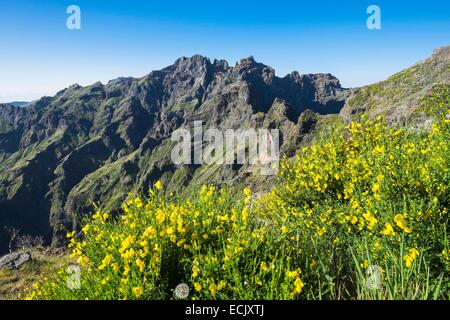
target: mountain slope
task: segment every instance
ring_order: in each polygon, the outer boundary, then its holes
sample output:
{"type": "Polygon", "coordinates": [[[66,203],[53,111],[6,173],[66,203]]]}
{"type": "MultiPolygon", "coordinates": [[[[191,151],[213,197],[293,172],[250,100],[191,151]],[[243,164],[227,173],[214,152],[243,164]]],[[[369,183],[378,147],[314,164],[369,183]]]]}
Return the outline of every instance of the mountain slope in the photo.
{"type": "MultiPolygon", "coordinates": [[[[19,228],[23,234],[42,235],[56,246],[63,241],[66,230],[77,226],[80,214],[90,213],[92,201],[104,203],[109,209],[115,209],[128,191],[146,191],[151,182],[161,179],[173,191],[190,192],[188,187],[207,182],[224,183],[241,179],[248,175],[249,167],[233,165],[217,167],[209,166],[175,166],[169,158],[173,143],[169,140],[171,133],[179,127],[191,127],[193,120],[201,120],[206,126],[225,129],[260,128],[281,128],[282,150],[286,154],[292,154],[298,145],[314,128],[321,114],[338,113],[344,104],[349,91],[341,87],[338,80],[329,74],[302,75],[295,72],[283,78],[276,77],[273,69],[250,58],[243,59],[232,68],[223,60],[211,60],[197,55],[190,58],[180,58],[173,65],[139,79],[119,78],[105,85],[98,83],[85,87],[75,85],[61,91],[55,97],[45,97],[26,107],[17,108],[11,105],[0,105],[0,224],[19,228]]],[[[0,237],[0,251],[5,249],[6,236],[5,232],[0,237]]]]}
{"type": "Polygon", "coordinates": [[[421,104],[421,99],[429,94],[438,86],[450,86],[450,45],[441,49],[435,50],[432,56],[397,74],[384,81],[376,84],[353,90],[351,97],[347,101],[345,106],[340,113],[344,118],[349,119],[363,113],[367,113],[373,116],[384,115],[390,120],[403,123],[409,119],[414,115],[421,104]]]}

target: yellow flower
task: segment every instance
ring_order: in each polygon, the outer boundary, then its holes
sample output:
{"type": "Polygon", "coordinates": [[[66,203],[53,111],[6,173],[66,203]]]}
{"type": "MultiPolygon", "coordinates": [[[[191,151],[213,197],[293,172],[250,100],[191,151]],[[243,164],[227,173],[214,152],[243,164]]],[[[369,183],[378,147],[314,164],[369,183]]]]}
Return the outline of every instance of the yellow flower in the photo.
{"type": "Polygon", "coordinates": [[[295,294],[299,294],[301,293],[304,286],[304,284],[301,279],[297,277],[294,283],[294,292],[295,294]]]}
{"type": "Polygon", "coordinates": [[[374,153],[384,154],[386,150],[384,146],[376,146],[374,149],[374,153]]]}
{"type": "Polygon", "coordinates": [[[400,214],[397,214],[394,218],[394,222],[396,222],[397,226],[402,229],[405,233],[411,233],[412,231],[408,226],[407,228],[406,224],[404,216],[400,214]]]}
{"type": "Polygon", "coordinates": [[[404,257],[406,269],[407,267],[408,269],[412,267],[412,262],[413,264],[414,259],[411,259],[413,258],[409,256],[408,255],[404,256],[404,257]]]}
{"type": "Polygon", "coordinates": [[[372,188],[372,192],[375,193],[379,193],[380,191],[380,185],[379,183],[375,183],[372,188]]]}
{"type": "Polygon", "coordinates": [[[369,267],[369,263],[367,259],[366,258],[363,262],[363,263],[360,264],[361,267],[367,269],[369,267]]]}
{"type": "Polygon", "coordinates": [[[151,238],[155,236],[156,234],[156,230],[152,227],[151,226],[147,228],[146,229],[143,234],[143,237],[147,238],[151,238]]]}
{"type": "Polygon", "coordinates": [[[121,253],[125,252],[131,244],[132,245],[135,241],[135,237],[133,236],[128,236],[122,241],[121,246],[119,250],[120,254],[121,253]]]}
{"type": "Polygon", "coordinates": [[[173,227],[170,227],[166,229],[166,234],[170,236],[170,235],[174,234],[175,231],[173,227]]]}
{"type": "Polygon", "coordinates": [[[369,230],[372,230],[377,223],[377,219],[369,212],[368,212],[364,214],[363,213],[363,217],[368,221],[368,226],[369,230]]]}
{"type": "Polygon", "coordinates": [[[253,195],[252,194],[252,192],[250,188],[245,188],[243,191],[244,195],[249,196],[253,195]]]}
{"type": "Polygon", "coordinates": [[[409,250],[410,256],[412,256],[414,259],[419,256],[419,251],[415,248],[413,248],[409,250]]]}
{"type": "Polygon", "coordinates": [[[113,263],[111,266],[113,270],[113,271],[117,273],[119,270],[119,265],[117,263],[113,263]]]}
{"type": "Polygon", "coordinates": [[[139,243],[141,247],[146,248],[148,248],[148,242],[149,241],[146,240],[142,241],[139,243]]]}
{"type": "Polygon", "coordinates": [[[327,230],[325,226],[323,226],[317,233],[317,235],[321,237],[325,234],[327,230]]]}
{"type": "Polygon", "coordinates": [[[82,266],[87,266],[85,265],[89,264],[89,258],[85,256],[82,256],[77,259],[77,263],[82,266]]]}
{"type": "Polygon", "coordinates": [[[135,250],[131,248],[131,249],[128,250],[121,254],[122,258],[127,261],[131,260],[135,255],[135,250]]]}
{"type": "Polygon", "coordinates": [[[194,287],[197,292],[198,290],[198,292],[202,290],[202,288],[201,284],[200,284],[196,282],[195,284],[194,282],[194,287]]]}
{"type": "Polygon", "coordinates": [[[197,266],[193,266],[192,269],[192,277],[194,278],[198,277],[200,269],[199,271],[199,268],[197,266]]]}
{"type": "Polygon", "coordinates": [[[136,287],[132,289],[133,293],[137,299],[138,298],[141,297],[143,295],[143,291],[142,287],[136,287]]]}
{"type": "Polygon", "coordinates": [[[157,190],[161,190],[162,188],[162,184],[160,180],[159,180],[154,184],[156,185],[154,185],[157,190]]]}
{"type": "Polygon", "coordinates": [[[158,222],[161,224],[163,223],[165,219],[165,215],[163,211],[160,209],[158,209],[157,212],[156,217],[158,222]]]}
{"type": "Polygon", "coordinates": [[[261,262],[261,268],[263,272],[268,272],[269,270],[269,268],[266,262],[262,261],[264,262],[261,262]]]}
{"type": "Polygon", "coordinates": [[[143,205],[142,200],[138,197],[134,199],[134,202],[137,208],[141,208],[143,205]]]}
{"type": "Polygon", "coordinates": [[[136,261],[136,265],[138,266],[140,272],[143,272],[145,268],[145,262],[141,259],[138,258],[136,261]]]}
{"type": "Polygon", "coordinates": [[[82,229],[83,233],[87,234],[86,233],[90,230],[90,225],[88,224],[86,224],[82,229]]]}
{"type": "Polygon", "coordinates": [[[385,226],[385,228],[382,232],[383,235],[390,236],[395,235],[395,231],[393,229],[392,225],[389,223],[388,222],[385,226]]]}
{"type": "Polygon", "coordinates": [[[247,223],[249,214],[249,208],[246,206],[245,206],[242,211],[242,219],[244,223],[247,223]]]}
{"type": "Polygon", "coordinates": [[[223,289],[224,287],[225,289],[226,283],[226,282],[222,280],[218,283],[220,284],[217,286],[217,290],[219,291],[223,289]]]}
{"type": "Polygon", "coordinates": [[[107,257],[106,255],[102,261],[102,263],[98,268],[99,270],[103,270],[104,269],[112,262],[113,258],[111,255],[107,255],[107,257]]]}
{"type": "Polygon", "coordinates": [[[209,287],[209,289],[212,295],[215,297],[215,296],[217,293],[217,285],[214,283],[212,283],[209,287]]]}
{"type": "Polygon", "coordinates": [[[412,267],[412,265],[415,260],[419,255],[419,251],[415,248],[413,248],[409,250],[409,255],[405,255],[403,259],[405,260],[405,264],[408,269],[412,267]]]}
{"type": "Polygon", "coordinates": [[[289,278],[294,278],[298,276],[298,271],[288,271],[287,275],[288,275],[289,278]]]}

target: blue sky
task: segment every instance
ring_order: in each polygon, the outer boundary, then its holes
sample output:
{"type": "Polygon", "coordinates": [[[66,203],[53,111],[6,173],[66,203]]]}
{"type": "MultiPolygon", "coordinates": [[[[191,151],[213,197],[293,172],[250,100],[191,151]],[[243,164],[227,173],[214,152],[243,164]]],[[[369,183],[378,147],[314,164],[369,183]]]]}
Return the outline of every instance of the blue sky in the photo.
{"type": "Polygon", "coordinates": [[[334,1],[330,0],[224,1],[197,1],[79,0],[2,0],[0,6],[0,102],[16,100],[32,100],[44,95],[51,95],[74,83],[85,85],[98,81],[106,82],[120,76],[142,76],[155,69],[159,69],[173,63],[178,57],[200,54],[213,58],[223,58],[233,64],[242,57],[253,55],[255,59],[274,67],[278,75],[282,76],[294,70],[304,73],[328,72],[337,76],[345,87],[361,86],[379,81],[429,56],[434,48],[450,44],[450,0],[411,1],[401,0],[366,0],[334,1]],[[368,30],[366,26],[366,8],[373,3],[382,9],[382,30],[368,30]],[[73,3],[81,8],[82,30],[67,30],[66,25],[66,8],[73,3]]]}

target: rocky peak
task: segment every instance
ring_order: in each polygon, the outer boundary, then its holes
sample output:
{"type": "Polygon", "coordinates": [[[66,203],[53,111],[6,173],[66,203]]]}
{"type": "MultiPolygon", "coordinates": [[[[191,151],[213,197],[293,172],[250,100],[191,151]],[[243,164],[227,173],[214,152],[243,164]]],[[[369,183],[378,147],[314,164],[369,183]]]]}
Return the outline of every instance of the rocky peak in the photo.
{"type": "Polygon", "coordinates": [[[266,74],[270,73],[274,75],[275,75],[275,73],[274,69],[264,64],[255,61],[254,57],[252,56],[245,58],[241,59],[239,63],[234,67],[234,72],[241,73],[245,73],[243,72],[254,74],[266,74]]]}
{"type": "Polygon", "coordinates": [[[236,65],[239,66],[243,66],[243,67],[247,66],[251,66],[257,64],[253,56],[251,56],[244,58],[240,59],[240,62],[236,65]]]}
{"type": "MultiPolygon", "coordinates": [[[[0,213],[0,224],[7,221],[27,234],[47,234],[46,242],[59,243],[64,237],[60,230],[73,228],[76,215],[90,212],[92,203],[114,198],[109,208],[115,209],[123,190],[145,190],[157,179],[185,174],[171,163],[169,145],[170,133],[195,119],[224,128],[238,128],[252,126],[258,121],[270,127],[280,127],[283,132],[284,150],[291,144],[293,151],[301,132],[297,124],[298,116],[307,109],[322,113],[337,113],[343,105],[338,93],[342,91],[337,80],[330,75],[302,75],[294,72],[291,77],[277,78],[273,68],[258,62],[252,57],[244,58],[233,68],[224,60],[211,60],[200,55],[178,59],[173,65],[138,79],[118,78],[104,85],[99,82],[85,87],[75,85],[64,90],[54,97],[43,98],[24,108],[0,105],[0,213]],[[28,215],[28,203],[35,203],[32,220],[28,215]],[[10,171],[12,163],[19,163],[14,171],[10,171]],[[28,161],[19,161],[26,156],[28,161]],[[12,161],[4,161],[8,156],[12,161]]],[[[174,178],[173,185],[178,188],[181,182],[185,187],[203,175],[192,166],[181,180],[174,178]]],[[[0,232],[0,253],[5,239],[0,232]]],[[[238,167],[229,172],[230,177],[237,175],[238,167]]]]}
{"type": "Polygon", "coordinates": [[[132,77],[118,77],[118,78],[108,81],[107,85],[112,85],[125,83],[129,83],[135,79],[132,77]]]}
{"type": "Polygon", "coordinates": [[[195,55],[189,58],[183,57],[177,60],[174,65],[164,69],[165,74],[162,82],[163,98],[163,105],[172,110],[187,109],[191,110],[196,108],[201,104],[205,90],[214,78],[214,68],[209,59],[200,55],[195,55]]]}
{"type": "Polygon", "coordinates": [[[301,75],[298,71],[294,71],[292,72],[284,78],[287,78],[293,80],[295,82],[299,82],[301,79],[301,75]]]}
{"type": "Polygon", "coordinates": [[[227,72],[230,67],[229,66],[228,62],[225,60],[220,60],[214,59],[213,66],[214,66],[214,70],[216,73],[219,72],[227,72]]]}
{"type": "Polygon", "coordinates": [[[199,69],[204,68],[209,65],[211,65],[211,61],[206,57],[199,55],[195,55],[191,57],[182,57],[176,60],[172,68],[179,72],[188,71],[195,71],[199,69]]]}
{"type": "Polygon", "coordinates": [[[447,47],[444,47],[434,50],[432,55],[431,58],[432,59],[438,60],[441,61],[450,60],[450,46],[445,46],[447,47]]]}

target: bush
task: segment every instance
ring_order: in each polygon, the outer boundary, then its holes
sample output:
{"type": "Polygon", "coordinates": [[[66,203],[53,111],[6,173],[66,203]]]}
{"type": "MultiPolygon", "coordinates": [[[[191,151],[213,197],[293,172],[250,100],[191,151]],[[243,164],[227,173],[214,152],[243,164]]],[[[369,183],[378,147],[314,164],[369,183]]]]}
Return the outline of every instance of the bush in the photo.
{"type": "Polygon", "coordinates": [[[122,206],[124,214],[115,218],[100,209],[84,225],[81,237],[69,236],[73,257],[81,267],[81,289],[72,291],[66,286],[67,272],[63,269],[50,279],[37,282],[27,294],[31,299],[173,299],[176,285],[185,283],[190,286],[190,299],[417,299],[450,298],[450,246],[448,241],[450,185],[450,121],[446,118],[434,123],[429,133],[419,133],[400,128],[388,128],[383,119],[369,120],[363,119],[332,131],[309,147],[304,148],[295,159],[284,160],[277,184],[271,192],[256,199],[248,188],[238,194],[205,186],[191,199],[164,198],[159,181],[150,191],[148,197],[132,196],[122,206]]]}
{"type": "Polygon", "coordinates": [[[435,123],[429,133],[418,133],[399,128],[388,128],[382,118],[367,120],[363,117],[362,121],[351,123],[342,133],[329,135],[311,147],[304,148],[296,159],[284,163],[278,185],[262,200],[258,211],[274,223],[275,229],[283,233],[301,249],[303,259],[311,263],[310,269],[304,264],[306,286],[311,298],[378,298],[403,299],[449,297],[448,222],[448,215],[450,188],[450,135],[448,119],[435,123]],[[376,290],[369,289],[367,285],[377,275],[367,276],[375,269],[379,271],[380,287],[376,290]]]}
{"type": "Polygon", "coordinates": [[[83,228],[83,236],[79,241],[75,239],[73,232],[68,234],[73,257],[82,268],[80,290],[70,290],[66,285],[67,273],[62,269],[54,279],[36,285],[28,298],[47,299],[167,299],[174,298],[173,290],[178,284],[185,283],[190,286],[192,299],[250,299],[289,298],[294,297],[301,292],[303,284],[300,278],[300,270],[293,269],[289,252],[283,252],[272,239],[265,236],[267,225],[250,220],[252,192],[246,188],[245,195],[233,195],[227,190],[217,190],[213,187],[203,187],[193,200],[173,199],[166,201],[160,194],[161,185],[159,181],[144,201],[141,197],[131,197],[122,207],[124,215],[112,219],[108,213],[98,210],[83,228]]]}

